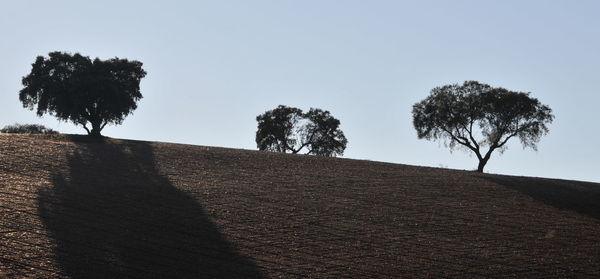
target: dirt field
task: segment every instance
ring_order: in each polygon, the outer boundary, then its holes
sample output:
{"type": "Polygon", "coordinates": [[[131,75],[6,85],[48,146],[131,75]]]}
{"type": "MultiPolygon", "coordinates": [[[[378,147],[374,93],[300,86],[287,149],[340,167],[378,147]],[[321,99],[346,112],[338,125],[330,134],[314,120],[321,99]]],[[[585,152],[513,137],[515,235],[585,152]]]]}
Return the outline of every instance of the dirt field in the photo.
{"type": "Polygon", "coordinates": [[[195,146],[118,140],[92,141],[84,137],[0,135],[0,278],[136,278],[480,278],[600,278],[600,184],[558,180],[486,175],[469,172],[352,160],[195,146]]]}

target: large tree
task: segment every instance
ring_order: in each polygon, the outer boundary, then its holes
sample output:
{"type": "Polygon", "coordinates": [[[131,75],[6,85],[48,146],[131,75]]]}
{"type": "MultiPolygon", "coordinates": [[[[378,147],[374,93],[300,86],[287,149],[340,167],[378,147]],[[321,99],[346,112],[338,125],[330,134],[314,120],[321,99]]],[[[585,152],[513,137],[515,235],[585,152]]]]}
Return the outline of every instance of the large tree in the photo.
{"type": "Polygon", "coordinates": [[[54,116],[63,121],[71,121],[76,125],[81,125],[91,136],[101,136],[101,130],[108,124],[121,124],[125,117],[133,112],[137,107],[137,103],[142,97],[139,84],[141,79],[146,75],[141,62],[116,58],[101,60],[97,58],[93,60],[86,56],[61,52],[50,52],[48,57],[38,56],[32,66],[31,72],[21,80],[24,87],[19,94],[19,98],[23,106],[32,110],[36,109],[37,115],[41,116],[47,113],[54,116]]]}
{"type": "Polygon", "coordinates": [[[311,154],[325,156],[332,156],[343,155],[348,141],[339,127],[340,121],[332,116],[329,111],[325,111],[320,109],[311,108],[309,112],[303,113],[301,109],[281,105],[274,109],[257,116],[258,128],[256,135],[256,139],[257,147],[261,150],[280,152],[289,152],[295,154],[305,149],[307,150],[306,154],[311,154]]]}
{"type": "Polygon", "coordinates": [[[547,125],[551,123],[554,117],[549,107],[540,103],[536,98],[529,97],[529,93],[510,91],[503,88],[497,88],[475,81],[465,81],[462,85],[454,84],[434,88],[428,97],[413,106],[413,123],[419,139],[438,140],[443,140],[451,149],[457,146],[461,146],[475,153],[479,161],[477,171],[481,173],[495,150],[502,152],[506,149],[506,143],[512,138],[519,138],[524,147],[529,147],[535,150],[541,137],[549,132],[547,125]]]}

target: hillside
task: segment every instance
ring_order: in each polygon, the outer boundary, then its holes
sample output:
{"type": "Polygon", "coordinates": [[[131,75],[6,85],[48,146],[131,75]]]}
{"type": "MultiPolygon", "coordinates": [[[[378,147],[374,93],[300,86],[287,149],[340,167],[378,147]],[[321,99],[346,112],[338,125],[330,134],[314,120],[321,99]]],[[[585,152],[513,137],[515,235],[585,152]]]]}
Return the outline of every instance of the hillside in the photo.
{"type": "Polygon", "coordinates": [[[435,277],[472,278],[529,278],[600,277],[600,184],[561,180],[490,175],[469,172],[364,161],[197,146],[110,139],[97,141],[78,136],[44,136],[0,135],[0,273],[7,278],[338,278],[435,277]]]}

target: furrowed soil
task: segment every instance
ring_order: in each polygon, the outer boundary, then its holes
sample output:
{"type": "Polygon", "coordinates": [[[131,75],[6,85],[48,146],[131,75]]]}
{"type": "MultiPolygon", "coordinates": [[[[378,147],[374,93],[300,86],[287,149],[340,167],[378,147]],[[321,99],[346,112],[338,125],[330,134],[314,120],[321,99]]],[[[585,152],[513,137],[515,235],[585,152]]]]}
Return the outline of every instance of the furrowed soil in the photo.
{"type": "Polygon", "coordinates": [[[92,140],[82,136],[46,136],[0,135],[0,278],[431,278],[600,278],[600,184],[573,181],[480,174],[472,172],[354,160],[163,143],[110,139],[92,140]]]}

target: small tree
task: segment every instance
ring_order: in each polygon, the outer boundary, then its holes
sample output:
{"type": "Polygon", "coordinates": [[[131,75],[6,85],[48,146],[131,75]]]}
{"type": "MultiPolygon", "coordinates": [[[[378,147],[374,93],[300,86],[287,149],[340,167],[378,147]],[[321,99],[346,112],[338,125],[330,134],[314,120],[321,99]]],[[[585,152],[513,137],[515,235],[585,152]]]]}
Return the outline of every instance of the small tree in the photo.
{"type": "Polygon", "coordinates": [[[452,150],[457,144],[474,152],[479,161],[477,171],[481,173],[491,156],[492,152],[498,149],[501,153],[505,150],[508,140],[518,136],[524,148],[529,146],[535,150],[540,138],[549,132],[547,125],[553,121],[553,116],[549,107],[540,103],[537,99],[529,97],[529,93],[509,91],[503,88],[496,88],[474,81],[466,81],[462,85],[454,84],[434,88],[427,98],[413,106],[413,123],[419,139],[437,140],[442,138],[452,150]],[[476,139],[476,133],[482,134],[482,139],[476,139]]]}
{"type": "Polygon", "coordinates": [[[13,125],[8,125],[0,129],[1,134],[2,133],[9,133],[30,134],[58,134],[58,132],[52,129],[39,124],[20,124],[16,123],[13,125]]]}
{"type": "Polygon", "coordinates": [[[257,116],[258,128],[256,135],[256,139],[257,147],[261,150],[280,152],[289,152],[296,154],[305,148],[308,150],[306,154],[312,154],[324,156],[333,156],[342,155],[347,145],[347,140],[339,127],[340,121],[333,117],[330,112],[312,108],[308,113],[303,113],[300,109],[281,105],[274,109],[257,116]]]}
{"type": "Polygon", "coordinates": [[[140,80],[146,75],[141,62],[115,58],[107,60],[101,60],[97,58],[92,61],[89,57],[83,56],[77,53],[73,55],[60,52],[51,52],[48,57],[38,56],[32,67],[31,73],[24,77],[22,81],[24,87],[19,94],[19,98],[23,106],[32,110],[36,108],[37,115],[41,116],[46,113],[54,116],[63,121],[71,121],[76,125],[82,125],[89,135],[96,136],[101,136],[101,130],[108,124],[121,124],[125,117],[133,112],[137,107],[137,103],[142,97],[139,86],[140,80]]]}

